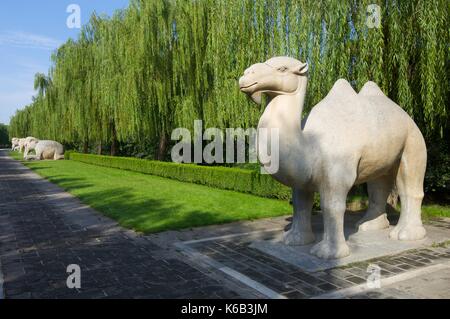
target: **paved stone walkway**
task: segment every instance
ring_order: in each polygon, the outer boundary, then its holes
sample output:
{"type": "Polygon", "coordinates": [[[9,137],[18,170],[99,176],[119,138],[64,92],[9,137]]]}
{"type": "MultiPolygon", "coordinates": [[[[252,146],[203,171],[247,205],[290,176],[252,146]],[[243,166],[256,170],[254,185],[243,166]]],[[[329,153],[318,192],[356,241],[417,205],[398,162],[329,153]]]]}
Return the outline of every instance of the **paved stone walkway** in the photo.
{"type": "MultiPolygon", "coordinates": [[[[442,264],[449,265],[450,247],[427,247],[371,261],[382,267],[381,274],[387,281],[383,283],[383,288],[373,291],[357,290],[365,284],[367,275],[367,262],[313,273],[308,273],[299,268],[250,247],[249,243],[257,237],[269,238],[289,224],[285,217],[249,221],[141,236],[120,227],[114,222],[81,203],[75,198],[8,157],[6,151],[0,151],[0,297],[13,298],[268,298],[312,298],[316,297],[339,298],[450,298],[450,268],[442,268],[442,264]],[[78,264],[81,268],[81,290],[69,290],[66,285],[67,274],[66,269],[69,264],[78,264]]],[[[448,219],[433,221],[433,227],[440,227],[450,231],[450,223],[448,219]]]]}
{"type": "Polygon", "coordinates": [[[5,151],[0,151],[0,261],[3,278],[3,294],[5,298],[186,298],[218,298],[261,297],[246,287],[241,288],[222,278],[214,278],[214,273],[208,273],[207,269],[197,269],[188,264],[185,257],[173,251],[161,248],[148,238],[123,229],[110,220],[102,216],[56,186],[44,180],[18,162],[7,157],[5,151]],[[68,275],[66,267],[71,264],[78,264],[81,268],[81,290],[72,290],[67,288],[66,281],[68,275]]]}

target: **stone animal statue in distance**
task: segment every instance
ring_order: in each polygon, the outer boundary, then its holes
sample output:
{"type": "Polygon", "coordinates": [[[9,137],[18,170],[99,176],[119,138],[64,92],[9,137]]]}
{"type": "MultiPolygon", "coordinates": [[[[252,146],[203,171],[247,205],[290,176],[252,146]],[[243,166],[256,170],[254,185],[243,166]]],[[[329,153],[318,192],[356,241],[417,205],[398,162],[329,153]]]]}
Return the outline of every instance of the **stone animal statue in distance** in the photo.
{"type": "Polygon", "coordinates": [[[28,154],[31,149],[30,150],[30,145],[36,145],[39,141],[40,140],[34,137],[28,136],[30,137],[25,138],[24,147],[24,155],[23,153],[24,160],[28,155],[28,154]]]}
{"type": "Polygon", "coordinates": [[[25,148],[26,138],[20,138],[18,142],[18,151],[21,153],[23,153],[25,148]]]}
{"type": "Polygon", "coordinates": [[[11,140],[11,150],[14,151],[18,150],[19,148],[19,138],[13,137],[11,140]]]}
{"type": "Polygon", "coordinates": [[[58,142],[49,140],[32,140],[27,146],[27,151],[35,150],[36,155],[28,155],[23,159],[28,160],[59,160],[64,159],[64,149],[63,145],[58,142]]]}
{"type": "MultiPolygon", "coordinates": [[[[271,174],[273,178],[292,188],[294,213],[292,226],[283,239],[287,245],[304,245],[316,242],[311,225],[311,215],[314,193],[319,192],[324,221],[324,238],[312,247],[311,253],[323,259],[343,258],[351,254],[344,235],[344,214],[346,210],[346,197],[354,184],[368,183],[369,207],[363,219],[358,223],[359,231],[381,229],[390,227],[385,212],[388,195],[396,182],[401,202],[401,213],[399,221],[390,234],[391,239],[406,240],[418,240],[424,238],[426,234],[421,218],[421,205],[423,197],[423,185],[427,156],[424,139],[418,127],[405,111],[384,95],[374,82],[367,82],[358,95],[346,80],[339,79],[325,98],[313,107],[309,115],[302,119],[302,114],[308,82],[308,65],[290,57],[274,57],[265,62],[251,65],[239,80],[240,90],[257,103],[261,103],[262,94],[266,94],[268,102],[257,128],[279,129],[279,170],[271,174]]],[[[259,145],[270,144],[270,136],[265,137],[258,135],[259,145]]]]}

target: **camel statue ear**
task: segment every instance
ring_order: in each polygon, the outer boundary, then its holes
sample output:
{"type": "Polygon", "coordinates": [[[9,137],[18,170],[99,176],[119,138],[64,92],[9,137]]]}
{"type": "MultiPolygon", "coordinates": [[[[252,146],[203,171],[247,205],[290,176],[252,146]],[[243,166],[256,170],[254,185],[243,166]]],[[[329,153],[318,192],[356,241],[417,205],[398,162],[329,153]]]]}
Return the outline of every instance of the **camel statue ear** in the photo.
{"type": "Polygon", "coordinates": [[[305,63],[301,65],[293,72],[296,74],[300,76],[303,75],[307,74],[309,68],[308,63],[305,63]]]}

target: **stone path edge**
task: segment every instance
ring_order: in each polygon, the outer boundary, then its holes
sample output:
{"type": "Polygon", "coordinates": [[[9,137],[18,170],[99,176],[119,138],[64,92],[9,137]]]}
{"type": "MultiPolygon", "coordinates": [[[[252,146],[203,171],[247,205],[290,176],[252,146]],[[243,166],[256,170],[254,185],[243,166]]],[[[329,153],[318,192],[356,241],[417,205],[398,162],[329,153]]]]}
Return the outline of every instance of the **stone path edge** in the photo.
{"type": "Polygon", "coordinates": [[[226,266],[204,255],[192,248],[183,243],[175,243],[174,245],[179,249],[185,254],[192,258],[195,258],[197,262],[202,262],[220,271],[233,278],[264,295],[266,297],[272,299],[285,299],[287,298],[269,288],[255,281],[241,273],[226,266]]]}

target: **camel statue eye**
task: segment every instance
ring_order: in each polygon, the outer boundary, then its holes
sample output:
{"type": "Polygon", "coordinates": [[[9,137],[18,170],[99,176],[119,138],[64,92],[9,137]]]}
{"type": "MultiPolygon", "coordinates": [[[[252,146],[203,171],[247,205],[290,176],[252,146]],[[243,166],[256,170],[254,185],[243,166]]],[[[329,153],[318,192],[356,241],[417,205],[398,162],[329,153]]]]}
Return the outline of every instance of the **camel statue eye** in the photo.
{"type": "Polygon", "coordinates": [[[283,66],[277,69],[279,70],[277,71],[284,72],[287,70],[287,67],[283,66]]]}

